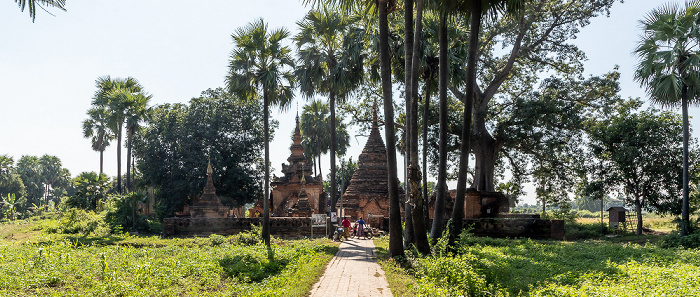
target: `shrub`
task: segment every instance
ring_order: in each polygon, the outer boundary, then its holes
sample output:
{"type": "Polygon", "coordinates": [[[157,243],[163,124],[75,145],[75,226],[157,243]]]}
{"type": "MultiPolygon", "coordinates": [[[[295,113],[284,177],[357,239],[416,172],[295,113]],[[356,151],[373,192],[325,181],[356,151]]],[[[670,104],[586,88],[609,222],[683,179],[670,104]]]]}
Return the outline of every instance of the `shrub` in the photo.
{"type": "Polygon", "coordinates": [[[251,224],[251,230],[242,232],[239,233],[230,237],[230,242],[234,244],[250,246],[255,245],[261,242],[262,234],[262,227],[257,225],[251,224]]]}
{"type": "Polygon", "coordinates": [[[158,224],[149,223],[147,217],[136,213],[135,224],[133,223],[133,215],[131,203],[132,195],[139,195],[141,194],[132,193],[132,194],[121,196],[113,196],[109,198],[106,204],[107,212],[105,220],[111,229],[113,233],[119,233],[123,230],[131,230],[134,225],[136,230],[144,232],[159,233],[162,231],[162,227],[158,224]],[[161,230],[151,230],[151,226],[159,229],[161,230]]]}
{"type": "Polygon", "coordinates": [[[686,236],[681,236],[678,234],[673,234],[665,236],[659,241],[658,245],[663,248],[684,248],[691,249],[700,248],[700,232],[695,232],[697,233],[692,233],[686,236]]]}
{"type": "Polygon", "coordinates": [[[43,225],[44,232],[52,233],[75,234],[86,234],[105,235],[109,233],[109,229],[104,220],[104,214],[96,213],[92,211],[87,211],[80,209],[72,208],[65,211],[58,220],[49,222],[43,225]]]}

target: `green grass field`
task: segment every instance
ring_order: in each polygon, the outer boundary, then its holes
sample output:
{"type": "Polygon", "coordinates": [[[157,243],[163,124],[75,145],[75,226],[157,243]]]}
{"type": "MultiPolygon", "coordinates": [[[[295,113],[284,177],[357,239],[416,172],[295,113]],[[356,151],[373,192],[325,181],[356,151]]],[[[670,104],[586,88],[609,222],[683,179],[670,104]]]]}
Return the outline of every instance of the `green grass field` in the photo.
{"type": "MultiPolygon", "coordinates": [[[[390,278],[397,274],[400,281],[389,281],[393,291],[403,292],[396,296],[640,296],[700,296],[700,249],[662,248],[652,243],[644,244],[604,240],[594,240],[571,242],[549,241],[536,241],[524,239],[497,239],[466,237],[461,241],[458,254],[454,256],[435,256],[419,257],[410,253],[403,265],[386,258],[387,238],[376,239],[380,261],[390,278]]],[[[630,241],[641,242],[640,237],[629,237],[630,241]]],[[[650,241],[659,241],[655,236],[646,236],[650,241]]]]}
{"type": "Polygon", "coordinates": [[[275,240],[271,252],[262,243],[248,245],[249,241],[241,240],[241,236],[224,237],[215,235],[207,238],[173,239],[161,239],[157,237],[136,237],[125,235],[116,235],[104,237],[46,234],[36,230],[36,223],[0,225],[0,277],[0,296],[305,296],[323,272],[325,265],[337,251],[337,244],[324,240],[303,240],[289,241],[275,240]],[[273,253],[273,260],[268,260],[268,252],[273,253]]]}

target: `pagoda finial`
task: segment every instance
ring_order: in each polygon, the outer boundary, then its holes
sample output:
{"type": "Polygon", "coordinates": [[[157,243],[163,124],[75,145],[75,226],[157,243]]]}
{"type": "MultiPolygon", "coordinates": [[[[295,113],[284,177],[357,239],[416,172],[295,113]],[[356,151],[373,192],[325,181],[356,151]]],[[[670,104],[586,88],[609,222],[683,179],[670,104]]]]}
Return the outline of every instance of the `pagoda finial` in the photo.
{"type": "Polygon", "coordinates": [[[378,118],[377,115],[377,111],[378,107],[377,106],[377,101],[375,97],[373,105],[373,114],[372,123],[373,127],[376,127],[378,125],[377,122],[378,118]]]}
{"type": "Polygon", "coordinates": [[[211,165],[210,157],[208,157],[208,162],[207,175],[211,176],[213,173],[213,171],[211,165]]]}

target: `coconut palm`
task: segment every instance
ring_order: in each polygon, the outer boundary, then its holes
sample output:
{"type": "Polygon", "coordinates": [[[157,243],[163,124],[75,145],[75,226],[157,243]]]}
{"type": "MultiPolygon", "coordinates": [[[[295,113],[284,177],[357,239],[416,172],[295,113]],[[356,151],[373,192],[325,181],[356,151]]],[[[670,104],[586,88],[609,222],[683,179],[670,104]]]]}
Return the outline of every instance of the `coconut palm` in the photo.
{"type": "Polygon", "coordinates": [[[50,7],[54,7],[59,9],[65,11],[66,0],[15,0],[15,1],[23,12],[25,7],[29,6],[29,13],[33,23],[36,16],[36,7],[38,1],[38,6],[42,9],[46,11],[47,10],[41,6],[44,5],[50,7]]]}
{"type": "Polygon", "coordinates": [[[89,117],[83,121],[83,134],[85,138],[91,138],[92,149],[100,153],[100,174],[103,174],[103,154],[110,141],[114,139],[114,135],[109,128],[109,114],[105,107],[96,107],[89,109],[87,113],[89,117]]]}
{"type": "Polygon", "coordinates": [[[268,31],[268,27],[262,18],[240,28],[232,35],[236,48],[232,51],[229,66],[229,73],[226,78],[227,85],[229,92],[248,99],[257,100],[262,98],[264,111],[264,127],[265,149],[264,166],[265,170],[264,181],[264,207],[262,236],[266,245],[270,248],[269,201],[269,108],[272,105],[288,108],[293,98],[292,86],[295,80],[291,70],[294,66],[289,47],[282,45],[282,41],[289,36],[289,32],[283,28],[268,31]]]}
{"type": "Polygon", "coordinates": [[[681,235],[687,235],[689,231],[688,141],[689,137],[688,110],[688,104],[697,104],[700,97],[700,1],[695,0],[686,3],[685,8],[669,3],[651,11],[640,23],[644,31],[640,41],[635,51],[640,61],[635,72],[635,80],[645,87],[650,98],[653,102],[666,106],[681,106],[683,126],[683,198],[681,230],[681,235]]]}
{"type": "MultiPolygon", "coordinates": [[[[300,83],[300,91],[307,97],[312,97],[317,94],[328,96],[330,113],[330,158],[331,176],[336,176],[337,133],[336,114],[335,105],[336,99],[344,100],[346,95],[354,89],[362,80],[362,44],[351,39],[361,32],[353,26],[355,19],[341,13],[324,10],[311,10],[302,21],[297,22],[301,32],[294,37],[298,50],[298,65],[295,71],[300,83]]],[[[331,210],[335,210],[336,200],[336,191],[330,191],[331,210]]],[[[331,179],[331,188],[336,189],[336,179],[331,179]]]]}
{"type": "Polygon", "coordinates": [[[118,193],[122,194],[121,179],[121,142],[124,123],[126,119],[126,112],[139,96],[143,96],[143,88],[137,80],[131,77],[125,79],[117,78],[113,79],[109,76],[97,78],[96,82],[97,90],[93,99],[93,106],[102,107],[106,108],[109,115],[109,125],[110,129],[117,139],[117,189],[118,193]]]}

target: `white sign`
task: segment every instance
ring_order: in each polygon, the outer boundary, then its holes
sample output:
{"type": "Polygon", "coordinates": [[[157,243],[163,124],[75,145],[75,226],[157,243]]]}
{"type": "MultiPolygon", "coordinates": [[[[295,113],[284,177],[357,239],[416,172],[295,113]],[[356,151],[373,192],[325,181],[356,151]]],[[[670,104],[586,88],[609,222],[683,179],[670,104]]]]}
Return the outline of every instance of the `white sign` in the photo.
{"type": "Polygon", "coordinates": [[[312,227],[325,227],[326,225],[326,218],[327,218],[326,214],[312,214],[312,227]]]}
{"type": "Polygon", "coordinates": [[[337,221],[337,216],[336,212],[331,212],[331,221],[332,223],[336,223],[337,221]]]}

